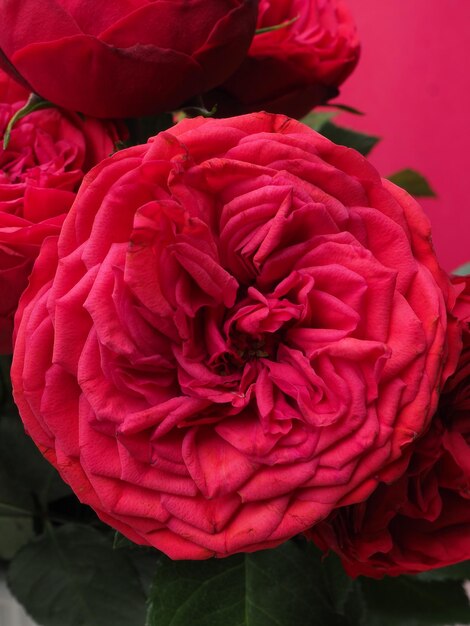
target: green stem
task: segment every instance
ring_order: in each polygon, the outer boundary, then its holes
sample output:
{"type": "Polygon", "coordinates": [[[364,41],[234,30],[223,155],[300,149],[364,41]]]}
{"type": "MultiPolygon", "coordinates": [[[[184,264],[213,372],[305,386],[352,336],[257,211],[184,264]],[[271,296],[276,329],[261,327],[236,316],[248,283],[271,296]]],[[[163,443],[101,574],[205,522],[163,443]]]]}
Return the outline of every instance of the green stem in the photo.
{"type": "Polygon", "coordinates": [[[283,23],[272,26],[260,28],[255,31],[255,35],[263,34],[264,33],[271,32],[283,29],[288,27],[297,21],[300,17],[300,15],[298,15],[293,18],[283,23]]]}
{"type": "Polygon", "coordinates": [[[33,92],[24,106],[15,113],[9,121],[4,133],[3,144],[4,151],[6,150],[10,142],[12,129],[17,122],[28,114],[41,109],[50,108],[54,106],[51,102],[45,100],[33,92]]]}

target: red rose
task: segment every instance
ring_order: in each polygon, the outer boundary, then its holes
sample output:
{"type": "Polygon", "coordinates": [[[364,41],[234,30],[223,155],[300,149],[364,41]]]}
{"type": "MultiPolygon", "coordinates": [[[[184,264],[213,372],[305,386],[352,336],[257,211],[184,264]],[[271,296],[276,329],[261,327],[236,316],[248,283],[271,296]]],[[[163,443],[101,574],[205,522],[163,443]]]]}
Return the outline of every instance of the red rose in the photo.
{"type": "Polygon", "coordinates": [[[7,71],[19,73],[36,93],[62,107],[98,117],[131,117],[154,114],[180,106],[186,100],[219,84],[236,69],[243,59],[253,36],[256,22],[257,0],[138,0],[95,2],[79,2],[71,0],[0,0],[0,49],[4,55],[3,66],[7,71]]]}
{"type": "Polygon", "coordinates": [[[327,522],[322,523],[313,529],[313,539],[325,550],[331,548],[341,556],[346,571],[352,576],[364,575],[379,578],[385,575],[413,574],[470,559],[470,277],[467,277],[467,288],[455,310],[463,323],[463,347],[456,373],[448,380],[440,400],[437,413],[428,432],[417,441],[407,470],[400,480],[390,485],[382,484],[366,502],[339,511],[327,522]]]}
{"type": "Polygon", "coordinates": [[[295,19],[291,24],[277,30],[257,34],[242,65],[222,86],[207,96],[208,105],[218,104],[219,114],[230,115],[260,110],[282,113],[299,118],[305,115],[314,107],[337,95],[337,87],[350,75],[358,61],[360,48],[354,22],[343,0],[260,0],[257,29],[262,29],[277,26],[295,19]]]}
{"type": "Polygon", "coordinates": [[[153,545],[175,558],[204,558],[274,546],[326,517],[336,505],[364,500],[383,475],[394,476],[404,448],[427,426],[436,406],[438,385],[456,359],[455,329],[447,320],[454,290],[438,266],[430,242],[429,224],[418,205],[407,193],[379,177],[375,169],[356,151],[337,146],[307,127],[285,117],[260,113],[226,120],[188,119],[144,144],[121,152],[97,166],[84,181],[57,243],[49,238],[36,264],[17,315],[17,336],[12,373],[15,397],[27,429],[45,456],[55,465],[83,502],[93,507],[101,518],[136,542],[153,545]]]}
{"type": "Polygon", "coordinates": [[[11,339],[14,315],[20,295],[24,289],[35,258],[45,237],[58,234],[65,215],[74,200],[76,191],[86,171],[112,152],[118,135],[115,125],[92,119],[82,119],[78,115],[53,108],[41,110],[28,115],[15,124],[7,149],[3,149],[3,136],[8,122],[16,111],[25,104],[28,94],[0,70],[0,294],[0,353],[11,353],[11,339]]]}

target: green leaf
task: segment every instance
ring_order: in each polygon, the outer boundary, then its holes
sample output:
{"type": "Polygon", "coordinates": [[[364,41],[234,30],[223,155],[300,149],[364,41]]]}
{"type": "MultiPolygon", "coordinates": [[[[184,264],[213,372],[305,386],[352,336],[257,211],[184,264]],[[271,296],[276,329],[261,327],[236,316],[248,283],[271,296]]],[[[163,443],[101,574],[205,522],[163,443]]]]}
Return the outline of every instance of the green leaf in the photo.
{"type": "Polygon", "coordinates": [[[11,355],[0,355],[0,415],[15,413],[16,409],[13,402],[10,375],[10,371],[12,358],[11,355]]]}
{"type": "Polygon", "coordinates": [[[457,275],[463,276],[470,275],[470,262],[467,263],[457,268],[458,269],[453,270],[452,274],[457,275]]]}
{"type": "Polygon", "coordinates": [[[344,613],[345,606],[350,594],[351,594],[355,585],[354,581],[346,574],[338,556],[331,552],[324,560],[322,564],[323,576],[331,603],[338,613],[344,613]]]}
{"type": "Polygon", "coordinates": [[[43,526],[47,504],[70,493],[69,487],[63,483],[55,469],[44,459],[30,438],[26,435],[19,416],[12,411],[12,415],[4,413],[0,416],[0,558],[10,560],[21,546],[33,537],[35,528],[43,526]]]}
{"type": "Polygon", "coordinates": [[[32,491],[44,506],[48,503],[71,494],[70,488],[63,482],[55,468],[46,461],[25,431],[22,423],[17,413],[13,415],[0,415],[0,484],[13,479],[20,489],[26,491],[29,495],[32,491]]]}
{"type": "Polygon", "coordinates": [[[32,93],[24,106],[15,113],[9,121],[4,133],[3,142],[3,147],[6,151],[11,137],[11,133],[14,126],[18,121],[27,115],[38,110],[49,108],[53,108],[55,105],[48,101],[43,99],[36,94],[32,93]]]}
{"type": "Polygon", "coordinates": [[[380,141],[379,137],[366,134],[344,127],[339,126],[328,120],[320,129],[321,134],[337,144],[352,148],[356,150],[366,157],[376,144],[380,141]]]}
{"type": "Polygon", "coordinates": [[[401,187],[411,194],[418,197],[436,197],[435,193],[423,175],[413,169],[407,168],[389,176],[388,179],[395,184],[401,187]]]}
{"type": "Polygon", "coordinates": [[[302,118],[301,122],[318,132],[320,132],[323,127],[335,117],[339,114],[334,111],[322,111],[320,112],[312,112],[303,118],[302,118]]]}
{"type": "Polygon", "coordinates": [[[130,540],[126,537],[117,531],[115,531],[113,539],[113,549],[117,550],[120,549],[131,549],[138,544],[135,544],[130,540]]]}
{"type": "Polygon", "coordinates": [[[349,105],[347,105],[339,103],[334,103],[330,102],[324,106],[330,106],[335,108],[342,112],[350,113],[351,114],[360,116],[364,116],[366,114],[365,113],[349,105]]]}
{"type": "Polygon", "coordinates": [[[16,515],[11,518],[0,516],[0,560],[10,561],[18,551],[21,548],[34,536],[34,529],[33,522],[31,517],[21,517],[16,515]]]}
{"type": "Polygon", "coordinates": [[[309,545],[300,547],[293,540],[276,549],[237,555],[224,559],[212,559],[205,561],[172,561],[165,557],[160,560],[150,597],[147,626],[324,626],[346,624],[345,619],[336,613],[330,602],[323,579],[320,557],[316,550],[309,545]]]}
{"type": "Polygon", "coordinates": [[[416,575],[414,579],[424,581],[460,580],[461,581],[470,580],[470,560],[450,566],[432,570],[416,575]]]}
{"type": "Polygon", "coordinates": [[[367,606],[367,619],[366,626],[439,626],[470,623],[470,605],[462,584],[451,580],[439,582],[423,582],[407,576],[402,576],[397,578],[385,578],[379,581],[366,579],[361,579],[361,584],[367,606]]]}
{"type": "Polygon", "coordinates": [[[128,557],[134,566],[138,574],[141,586],[147,599],[150,594],[150,591],[156,572],[161,553],[154,549],[149,549],[138,546],[140,550],[127,550],[126,552],[128,557]]]}
{"type": "Polygon", "coordinates": [[[36,621],[43,626],[145,626],[145,597],[135,569],[125,553],[113,549],[111,539],[90,528],[67,525],[56,531],[50,527],[47,533],[35,539],[20,550],[11,563],[7,575],[8,584],[14,595],[36,621]]]}
{"type": "Polygon", "coordinates": [[[343,612],[346,618],[348,626],[368,626],[367,615],[367,607],[360,583],[355,579],[345,602],[343,612]]]}
{"type": "Polygon", "coordinates": [[[170,128],[174,125],[173,116],[171,113],[164,113],[154,116],[146,116],[138,118],[129,118],[125,120],[129,131],[129,137],[125,143],[126,147],[142,144],[145,144],[149,138],[154,136],[161,132],[170,128]]]}
{"type": "Polygon", "coordinates": [[[162,555],[160,552],[153,548],[142,546],[135,544],[118,532],[115,532],[113,542],[113,549],[116,550],[124,551],[132,562],[137,571],[146,596],[150,594],[150,588],[154,579],[158,562],[162,555]]]}
{"type": "Polygon", "coordinates": [[[13,478],[4,476],[3,471],[0,477],[0,559],[10,560],[19,549],[32,538],[34,534],[33,517],[34,504],[30,494],[19,485],[13,478]]]}

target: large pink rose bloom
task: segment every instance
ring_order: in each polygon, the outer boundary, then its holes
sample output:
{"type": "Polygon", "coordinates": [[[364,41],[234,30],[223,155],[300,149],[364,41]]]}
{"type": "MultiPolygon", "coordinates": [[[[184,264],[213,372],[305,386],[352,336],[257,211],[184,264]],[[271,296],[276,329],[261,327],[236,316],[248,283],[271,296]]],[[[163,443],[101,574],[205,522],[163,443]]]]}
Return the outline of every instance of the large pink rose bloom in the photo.
{"type": "Polygon", "coordinates": [[[338,94],[338,88],[354,70],[359,59],[360,47],[355,24],[344,0],[260,0],[257,27],[260,31],[255,36],[245,59],[235,73],[206,97],[209,107],[217,103],[219,115],[231,115],[262,110],[290,115],[299,118],[305,115],[315,106],[324,103],[338,94]]]}
{"type": "Polygon", "coordinates": [[[255,32],[258,0],[0,0],[0,65],[44,98],[68,109],[99,117],[133,117],[154,114],[180,106],[185,101],[223,82],[242,62],[255,32]]]}
{"type": "Polygon", "coordinates": [[[58,234],[66,213],[72,204],[84,174],[93,166],[113,152],[115,143],[124,132],[113,123],[81,117],[74,113],[52,108],[34,112],[15,123],[7,149],[3,149],[3,137],[9,120],[26,102],[29,94],[0,69],[0,311],[0,353],[12,353],[11,341],[14,316],[20,295],[26,286],[29,273],[45,237],[58,234]]]}
{"type": "Polygon", "coordinates": [[[430,242],[429,224],[413,198],[381,177],[357,152],[333,144],[304,125],[282,116],[256,114],[227,120],[189,119],[142,145],[120,152],[100,164],[86,177],[58,240],[47,240],[17,314],[17,336],[12,373],[15,397],[28,432],[84,503],[93,507],[101,518],[138,543],[153,545],[172,557],[198,559],[275,546],[326,517],[335,506],[365,499],[381,477],[399,474],[404,450],[427,426],[436,406],[439,385],[454,366],[460,346],[447,312],[454,302],[453,288],[437,264],[430,242]]]}

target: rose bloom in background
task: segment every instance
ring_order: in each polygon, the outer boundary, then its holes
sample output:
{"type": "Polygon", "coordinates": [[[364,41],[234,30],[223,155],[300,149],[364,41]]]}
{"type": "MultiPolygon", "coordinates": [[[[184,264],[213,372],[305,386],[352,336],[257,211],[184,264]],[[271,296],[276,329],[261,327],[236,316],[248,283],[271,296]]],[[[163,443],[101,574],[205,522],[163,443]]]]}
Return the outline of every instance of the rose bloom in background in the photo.
{"type": "Polygon", "coordinates": [[[403,472],[406,448],[427,428],[436,408],[440,386],[455,369],[460,348],[460,328],[451,313],[458,290],[440,269],[431,246],[429,225],[419,206],[407,193],[379,177],[375,169],[357,152],[336,145],[307,127],[283,116],[260,113],[226,120],[188,119],[144,145],[124,150],[99,164],[86,178],[59,237],[46,240],[18,309],[12,376],[15,400],[30,436],[83,502],[93,507],[100,517],[137,543],[152,545],[174,558],[200,559],[275,546],[325,518],[335,507],[364,501],[380,480],[394,480],[403,472]]]}
{"type": "Polygon", "coordinates": [[[331,549],[339,554],[346,570],[352,576],[362,575],[379,578],[385,575],[413,574],[430,569],[451,565],[470,558],[470,277],[456,282],[466,283],[466,288],[455,311],[459,316],[463,325],[463,347],[456,373],[449,379],[443,391],[437,412],[428,431],[416,442],[407,471],[398,481],[390,485],[382,484],[366,502],[339,511],[331,516],[331,520],[318,525],[310,535],[323,550],[331,549]]]}
{"type": "Polygon", "coordinates": [[[76,114],[53,108],[40,110],[32,113],[18,121],[13,128],[8,146],[3,149],[3,137],[9,120],[27,101],[28,93],[0,70],[0,294],[0,353],[12,353],[11,342],[14,316],[19,298],[27,283],[27,279],[45,236],[58,234],[65,216],[73,201],[84,174],[93,166],[113,152],[115,143],[123,133],[114,123],[91,119],[84,119],[76,114]]]}
{"type": "Polygon", "coordinates": [[[256,23],[257,0],[129,0],[125,1],[107,0],[97,2],[89,0],[0,0],[0,63],[2,56],[5,69],[25,82],[32,91],[62,107],[98,117],[133,117],[155,114],[178,107],[188,99],[218,85],[234,71],[242,61],[253,37],[256,23]]]}
{"type": "Polygon", "coordinates": [[[355,68],[359,58],[360,46],[354,21],[343,0],[260,0],[257,28],[262,30],[286,24],[281,28],[256,34],[247,56],[237,71],[221,86],[207,96],[208,106],[217,105],[219,115],[233,115],[261,110],[285,114],[298,118],[307,114],[313,107],[323,103],[338,94],[338,88],[355,68]]]}

